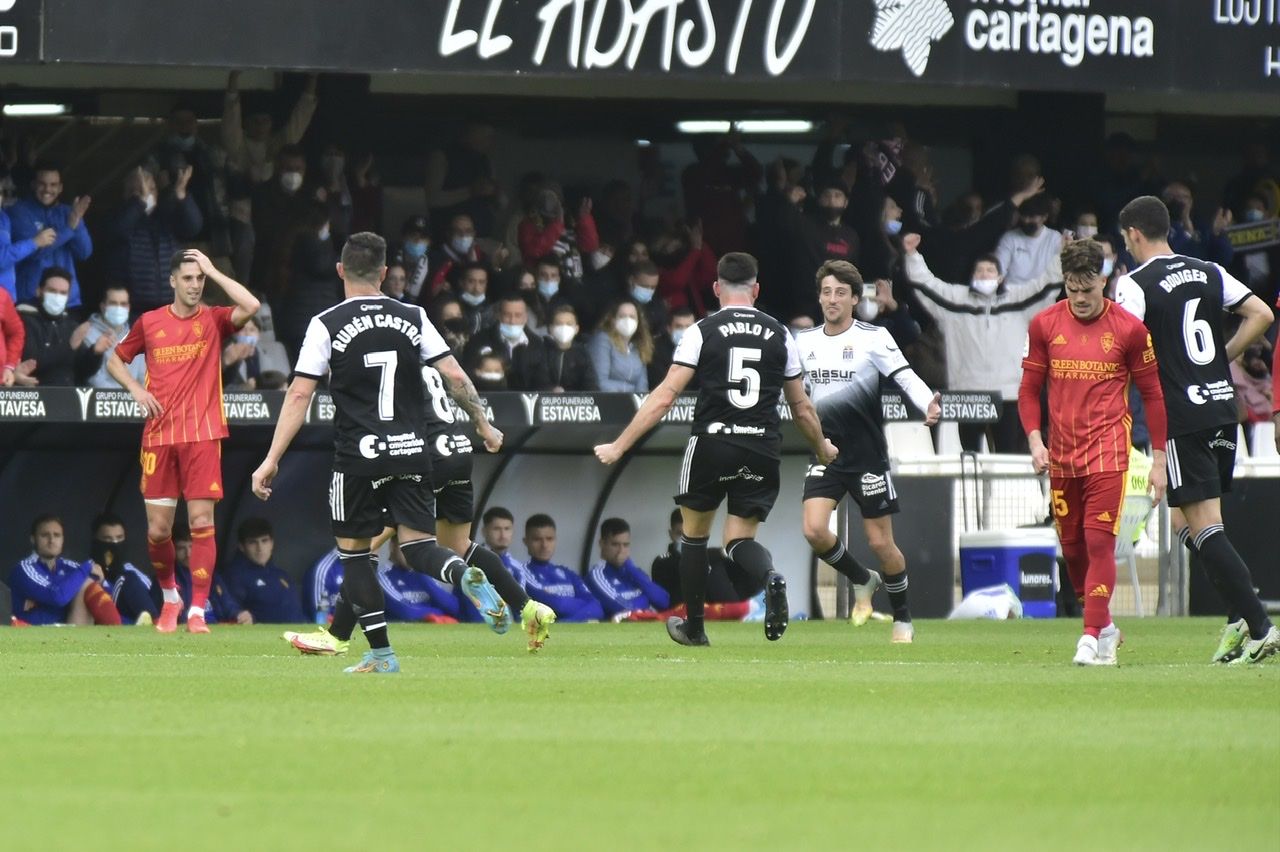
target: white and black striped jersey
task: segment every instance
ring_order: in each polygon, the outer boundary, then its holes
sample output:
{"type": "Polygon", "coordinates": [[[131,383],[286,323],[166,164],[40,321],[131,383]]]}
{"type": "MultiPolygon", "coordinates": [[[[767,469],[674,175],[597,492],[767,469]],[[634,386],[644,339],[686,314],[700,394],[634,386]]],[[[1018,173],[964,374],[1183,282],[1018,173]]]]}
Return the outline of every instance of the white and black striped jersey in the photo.
{"type": "Polygon", "coordinates": [[[314,317],[308,326],[294,374],[317,379],[327,376],[335,407],[335,472],[374,476],[429,472],[430,468],[421,364],[430,364],[450,354],[450,350],[421,308],[382,296],[352,297],[314,317]]]}
{"type": "Polygon", "coordinates": [[[918,409],[925,412],[933,393],[914,372],[889,331],[882,327],[856,321],[842,332],[830,334],[825,324],[800,333],[796,339],[807,386],[822,424],[824,434],[838,447],[839,455],[831,467],[842,470],[879,473],[889,469],[886,441],[884,437],[881,395],[881,377],[892,378],[918,409]]]}
{"type": "Polygon", "coordinates": [[[473,451],[471,440],[458,422],[442,376],[434,366],[425,365],[421,368],[425,399],[424,409],[427,426],[428,447],[433,460],[459,454],[467,454],[473,451]]]}
{"type": "Polygon", "coordinates": [[[1117,280],[1116,302],[1144,321],[1149,331],[1157,360],[1167,412],[1169,437],[1176,437],[1237,422],[1238,415],[1225,347],[1222,314],[1239,306],[1251,295],[1250,289],[1217,264],[1179,255],[1156,256],[1117,280]]]}
{"type": "Polygon", "coordinates": [[[776,457],[780,456],[781,438],[778,408],[784,382],[802,376],[798,350],[788,330],[775,319],[753,307],[731,306],[717,311],[686,330],[673,356],[673,363],[693,368],[701,387],[693,418],[692,434],[706,435],[776,457]]]}

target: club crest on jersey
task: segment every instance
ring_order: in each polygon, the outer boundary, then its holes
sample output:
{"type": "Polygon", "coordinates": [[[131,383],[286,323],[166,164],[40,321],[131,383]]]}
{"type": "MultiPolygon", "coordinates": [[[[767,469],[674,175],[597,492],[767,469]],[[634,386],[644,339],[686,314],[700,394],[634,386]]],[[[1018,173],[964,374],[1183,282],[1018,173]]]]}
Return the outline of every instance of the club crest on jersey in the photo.
{"type": "Polygon", "coordinates": [[[843,360],[853,360],[855,357],[855,351],[853,346],[847,346],[843,348],[843,360]]]}
{"type": "Polygon", "coordinates": [[[199,337],[203,337],[203,324],[198,320],[194,322],[192,326],[195,336],[199,337]]]}
{"type": "Polygon", "coordinates": [[[1109,353],[1114,345],[1114,334],[1110,332],[1105,332],[1100,339],[1101,345],[1104,353],[1109,353]]]}

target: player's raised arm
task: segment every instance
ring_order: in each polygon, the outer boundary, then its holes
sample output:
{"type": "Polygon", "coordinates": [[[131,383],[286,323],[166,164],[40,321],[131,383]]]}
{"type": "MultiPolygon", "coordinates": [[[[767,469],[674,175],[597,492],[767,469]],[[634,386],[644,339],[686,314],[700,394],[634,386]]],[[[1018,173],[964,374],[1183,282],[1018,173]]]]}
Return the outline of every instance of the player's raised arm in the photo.
{"type": "Polygon", "coordinates": [[[664,380],[649,394],[628,425],[614,442],[595,446],[595,454],[602,463],[609,465],[618,461],[635,443],[638,439],[658,424],[675,403],[681,393],[694,376],[693,368],[680,364],[673,364],[664,380]]]}
{"type": "Polygon", "coordinates": [[[792,411],[795,423],[810,445],[821,464],[831,464],[838,456],[838,448],[825,436],[815,407],[805,391],[802,377],[797,376],[786,380],[783,385],[784,397],[792,411]]]}
{"type": "Polygon", "coordinates": [[[232,315],[232,322],[237,329],[243,327],[247,321],[257,313],[260,308],[260,301],[243,285],[218,270],[206,255],[195,249],[187,249],[184,253],[184,260],[197,263],[207,279],[211,280],[218,284],[235,305],[232,315]]]}
{"type": "Polygon", "coordinates": [[[504,434],[489,422],[483,405],[473,384],[454,356],[449,355],[432,364],[444,381],[451,396],[473,421],[478,435],[489,452],[496,453],[501,449],[504,438],[504,434]]]}

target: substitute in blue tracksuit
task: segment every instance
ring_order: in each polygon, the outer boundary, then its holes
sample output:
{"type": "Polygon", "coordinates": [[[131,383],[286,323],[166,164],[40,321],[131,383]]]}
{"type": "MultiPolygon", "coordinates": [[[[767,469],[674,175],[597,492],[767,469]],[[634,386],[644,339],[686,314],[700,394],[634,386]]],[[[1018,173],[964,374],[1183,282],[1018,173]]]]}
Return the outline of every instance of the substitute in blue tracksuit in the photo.
{"type": "Polygon", "coordinates": [[[599,541],[601,560],[591,566],[587,573],[586,583],[603,607],[605,616],[610,618],[621,617],[630,612],[666,610],[670,605],[669,594],[630,559],[631,535],[629,524],[621,518],[609,518],[601,524],[599,541]]]}
{"type": "Polygon", "coordinates": [[[392,562],[384,562],[379,567],[378,580],[384,591],[386,613],[390,619],[409,622],[431,621],[441,619],[459,620],[460,609],[458,600],[449,588],[427,576],[392,562]]]}
{"type": "Polygon", "coordinates": [[[304,613],[317,624],[326,624],[331,621],[337,596],[341,590],[343,577],[343,569],[336,547],[323,555],[308,571],[304,579],[302,591],[304,613]]]}
{"type": "Polygon", "coordinates": [[[122,517],[105,511],[97,515],[91,525],[90,558],[81,565],[86,573],[92,575],[96,566],[98,574],[103,577],[102,583],[125,624],[135,624],[144,613],[154,619],[160,612],[153,595],[151,578],[126,560],[126,528],[122,517]]]}
{"type": "Polygon", "coordinates": [[[239,550],[224,572],[224,580],[228,591],[252,616],[253,623],[301,623],[306,620],[298,591],[292,578],[272,561],[274,542],[272,525],[264,518],[246,518],[238,527],[239,550]]]}
{"type": "Polygon", "coordinates": [[[16,265],[16,302],[34,299],[43,269],[56,266],[69,270],[71,287],[67,308],[81,306],[81,294],[76,272],[76,262],[86,260],[93,253],[93,243],[83,221],[83,214],[88,207],[88,199],[76,199],[77,204],[58,203],[63,190],[60,169],[55,165],[39,162],[35,167],[35,177],[32,183],[32,194],[16,202],[8,211],[11,224],[11,236],[14,243],[32,239],[47,229],[55,229],[56,237],[50,245],[38,249],[16,265]]]}
{"type": "Polygon", "coordinates": [[[17,565],[8,575],[14,617],[30,625],[48,625],[66,622],[70,606],[92,582],[93,578],[83,564],[63,557],[64,535],[62,522],[57,516],[46,514],[36,518],[31,527],[32,554],[17,565]]]}
{"type": "Polygon", "coordinates": [[[581,622],[602,620],[605,612],[578,572],[552,562],[556,548],[557,532],[554,520],[548,514],[534,514],[526,522],[524,543],[531,557],[520,573],[513,572],[531,598],[549,606],[554,610],[559,622],[581,622]]]}

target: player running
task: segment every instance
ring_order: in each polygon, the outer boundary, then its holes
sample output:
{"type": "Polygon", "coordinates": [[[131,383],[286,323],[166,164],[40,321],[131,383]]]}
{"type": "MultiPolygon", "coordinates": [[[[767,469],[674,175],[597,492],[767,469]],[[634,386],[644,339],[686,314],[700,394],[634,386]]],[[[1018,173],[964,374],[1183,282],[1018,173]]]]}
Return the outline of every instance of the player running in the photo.
{"type": "Polygon", "coordinates": [[[223,340],[241,328],[259,310],[259,302],[247,288],[218,271],[204,253],[191,249],[173,254],[170,264],[174,303],[142,314],[107,359],[106,370],[140,404],[147,418],[142,437],[141,486],[147,516],[149,556],[164,598],[156,629],[163,633],[175,632],[183,603],[175,579],[176,552],[171,536],[178,500],[185,497],[192,540],[190,563],[192,594],[186,622],[189,633],[209,633],[204,615],[216,564],[214,506],[222,497],[221,440],[229,435],[222,398],[221,361],[223,340]],[[208,307],[201,302],[207,280],[213,280],[233,302],[235,307],[208,307]],[[126,365],[141,353],[146,359],[145,387],[132,376],[126,365]]]}
{"type": "MultiPolygon", "coordinates": [[[[855,598],[852,620],[857,627],[865,624],[872,612],[872,595],[882,580],[881,575],[860,565],[830,528],[831,514],[847,492],[859,506],[868,543],[880,562],[893,613],[892,643],[912,643],[914,630],[907,601],[908,578],[905,558],[894,541],[891,516],[900,510],[889,468],[880,392],[881,376],[893,379],[932,426],[941,414],[940,398],[914,373],[888,329],[854,320],[854,312],[863,292],[863,279],[854,265],[846,261],[828,261],[816,272],[819,300],[825,324],[798,334],[796,343],[824,434],[842,449],[839,458],[832,464],[811,463],[806,474],[803,499],[804,535],[818,557],[851,580],[855,598]]],[[[914,252],[920,237],[911,233],[904,238],[904,249],[914,252]]]]}
{"type": "Polygon", "coordinates": [[[683,518],[680,565],[681,584],[687,608],[687,620],[672,615],[666,623],[670,638],[683,645],[710,645],[703,626],[708,563],[707,545],[717,507],[728,498],[728,513],[724,527],[725,553],[766,590],[765,634],[768,640],[779,640],[788,625],[786,579],[774,570],[771,555],[755,538],[759,524],[766,519],[778,495],[781,439],[779,401],[784,394],[799,428],[822,464],[832,463],[838,449],[824,436],[814,406],[805,393],[798,349],[785,327],[753,306],[759,295],[756,259],[747,253],[728,253],[719,260],[714,290],[722,308],[686,330],[676,349],[673,364],[664,380],[648,397],[615,442],[596,446],[595,453],[603,464],[613,464],[660,421],[695,375],[701,387],[675,497],[683,518]]]}
{"type": "Polygon", "coordinates": [[[1116,576],[1115,553],[1131,445],[1128,391],[1130,379],[1137,385],[1147,414],[1154,460],[1149,487],[1157,504],[1165,495],[1165,408],[1150,338],[1143,325],[1104,296],[1103,253],[1100,243],[1090,240],[1068,243],[1060,253],[1067,298],[1035,315],[1029,326],[1018,405],[1037,474],[1049,470],[1054,518],[1073,587],[1082,600],[1084,629],[1073,660],[1077,665],[1116,665],[1121,635],[1108,612],[1116,576]],[[1041,393],[1048,380],[1049,445],[1042,436],[1041,393]]]}
{"type": "MultiPolygon", "coordinates": [[[[427,365],[421,368],[426,400],[427,445],[431,458],[430,488],[434,497],[437,540],[445,547],[461,555],[468,564],[480,568],[501,597],[520,617],[528,638],[528,650],[535,653],[544,646],[557,615],[550,607],[532,600],[498,555],[470,539],[473,510],[473,449],[471,439],[458,427],[448,396],[466,392],[451,382],[447,390],[445,378],[435,366],[427,365]]],[[[312,633],[285,632],[283,637],[302,653],[329,655],[347,650],[346,642],[338,643],[330,629],[322,628],[312,633]]],[[[345,598],[335,601],[334,622],[339,631],[352,632],[343,625],[355,625],[355,619],[345,598]]],[[[394,526],[388,526],[370,545],[374,551],[395,533],[394,526]]],[[[501,634],[506,631],[510,620],[505,618],[493,625],[501,634]]]]}
{"type": "Polygon", "coordinates": [[[1228,606],[1229,616],[1212,662],[1257,663],[1280,650],[1280,631],[1272,624],[1255,590],[1249,570],[1225,533],[1220,496],[1231,489],[1236,450],[1238,412],[1229,364],[1266,332],[1275,317],[1266,303],[1219,265],[1174,254],[1167,241],[1171,221],[1165,203],[1150,195],[1131,200],[1120,212],[1119,223],[1128,250],[1141,265],[1117,281],[1117,302],[1145,323],[1153,339],[1168,410],[1168,480],[1174,527],[1228,606]],[[1222,314],[1227,311],[1240,315],[1244,322],[1224,345],[1222,314]]]}
{"type": "Polygon", "coordinates": [[[499,450],[504,436],[489,424],[477,393],[422,308],[382,296],[379,286],[386,273],[386,242],[368,232],[352,235],[345,244],[337,270],[344,283],[346,300],[311,319],[267,456],[252,477],[253,491],[260,499],[269,499],[280,460],[303,423],[318,381],[327,374],[335,408],[335,452],[329,496],[332,524],[345,574],[331,629],[335,654],[344,649],[357,620],[371,648],[359,663],[344,670],[350,673],[389,674],[401,670],[388,638],[383,596],[370,541],[382,531],[384,513],[395,519],[401,551],[413,569],[464,589],[493,626],[507,617],[505,604],[478,568],[468,568],[457,554],[436,544],[434,500],[422,483],[431,481],[420,364],[434,364],[458,391],[455,397],[475,422],[477,432],[491,453],[499,450]]]}

